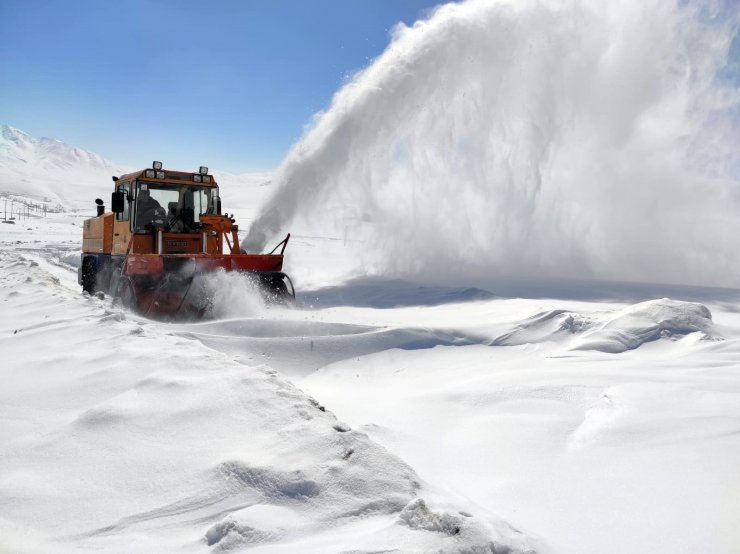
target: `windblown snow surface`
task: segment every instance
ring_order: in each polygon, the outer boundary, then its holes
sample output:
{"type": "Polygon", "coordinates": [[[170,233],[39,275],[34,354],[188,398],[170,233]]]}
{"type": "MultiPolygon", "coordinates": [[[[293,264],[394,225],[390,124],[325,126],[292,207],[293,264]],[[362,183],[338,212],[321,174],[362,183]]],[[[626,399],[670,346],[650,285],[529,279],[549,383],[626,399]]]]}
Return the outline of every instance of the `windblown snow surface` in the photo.
{"type": "MultiPolygon", "coordinates": [[[[108,297],[82,295],[76,282],[82,220],[93,213],[71,210],[0,227],[0,552],[399,552],[584,554],[738,552],[740,548],[740,301],[738,258],[737,88],[725,74],[738,14],[732,3],[539,1],[469,2],[443,7],[410,28],[398,28],[386,53],[345,85],[276,172],[223,190],[224,208],[252,226],[247,244],[269,243],[292,231],[285,264],[300,291],[294,307],[265,305],[242,276],[215,274],[209,283],[214,305],[208,320],[186,323],[153,322],[124,311],[108,297]]],[[[109,176],[89,196],[108,194],[109,176]]]]}

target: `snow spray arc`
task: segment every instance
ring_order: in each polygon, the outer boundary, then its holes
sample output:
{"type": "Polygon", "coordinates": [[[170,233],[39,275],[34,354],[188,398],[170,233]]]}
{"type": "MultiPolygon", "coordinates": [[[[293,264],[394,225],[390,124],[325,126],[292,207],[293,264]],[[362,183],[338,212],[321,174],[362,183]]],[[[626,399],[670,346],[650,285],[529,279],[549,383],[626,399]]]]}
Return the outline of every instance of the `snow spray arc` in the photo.
{"type": "Polygon", "coordinates": [[[740,226],[738,184],[740,119],[738,74],[722,80],[740,16],[729,5],[664,0],[593,2],[589,0],[484,0],[446,5],[412,27],[397,27],[387,51],[338,91],[331,104],[293,148],[276,173],[274,195],[244,241],[248,248],[289,227],[315,235],[342,236],[349,227],[359,270],[459,283],[461,270],[469,276],[532,277],[585,277],[736,285],[740,276],[740,226]]]}

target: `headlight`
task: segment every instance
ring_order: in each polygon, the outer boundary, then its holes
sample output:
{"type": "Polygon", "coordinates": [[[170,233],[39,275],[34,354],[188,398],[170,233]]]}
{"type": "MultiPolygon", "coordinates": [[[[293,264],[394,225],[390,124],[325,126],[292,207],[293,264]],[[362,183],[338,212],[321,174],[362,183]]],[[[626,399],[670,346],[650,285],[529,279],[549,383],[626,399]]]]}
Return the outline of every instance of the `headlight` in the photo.
{"type": "Polygon", "coordinates": [[[163,166],[161,161],[154,161],[152,166],[154,170],[161,170],[163,166]]]}
{"type": "Polygon", "coordinates": [[[164,179],[165,177],[165,172],[161,171],[157,171],[156,176],[156,178],[160,179],[164,179]]]}
{"type": "Polygon", "coordinates": [[[155,178],[155,171],[153,170],[146,170],[145,175],[148,178],[155,178]]]}
{"type": "Polygon", "coordinates": [[[200,175],[204,175],[208,174],[208,167],[204,166],[200,166],[199,171],[200,175]]]}
{"type": "Polygon", "coordinates": [[[193,181],[196,182],[202,182],[202,176],[198,174],[194,174],[193,177],[193,181]]]}

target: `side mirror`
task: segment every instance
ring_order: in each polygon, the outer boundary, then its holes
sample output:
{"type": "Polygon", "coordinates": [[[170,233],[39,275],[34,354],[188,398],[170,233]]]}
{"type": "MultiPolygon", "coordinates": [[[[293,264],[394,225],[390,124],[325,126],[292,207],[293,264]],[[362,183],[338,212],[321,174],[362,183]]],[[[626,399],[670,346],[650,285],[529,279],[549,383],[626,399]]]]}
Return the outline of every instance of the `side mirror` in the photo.
{"type": "Polygon", "coordinates": [[[118,214],[124,212],[126,196],[124,192],[113,192],[111,199],[111,208],[114,213],[118,214]]]}

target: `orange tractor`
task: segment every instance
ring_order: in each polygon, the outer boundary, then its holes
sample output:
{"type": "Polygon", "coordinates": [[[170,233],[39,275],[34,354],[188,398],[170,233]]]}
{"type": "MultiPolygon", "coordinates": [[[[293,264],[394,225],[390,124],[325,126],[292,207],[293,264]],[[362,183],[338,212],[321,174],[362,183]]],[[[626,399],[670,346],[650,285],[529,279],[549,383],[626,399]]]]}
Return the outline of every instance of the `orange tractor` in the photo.
{"type": "Polygon", "coordinates": [[[81,262],[78,272],[78,283],[90,294],[101,290],[117,297],[125,307],[150,317],[170,317],[178,315],[202,315],[209,306],[209,293],[201,278],[218,271],[242,272],[254,277],[268,298],[280,301],[296,297],[291,280],[282,270],[284,252],[290,237],[290,233],[268,254],[255,254],[242,251],[238,239],[238,228],[233,217],[222,213],[218,185],[205,166],[195,173],[164,170],[161,162],[154,161],[152,168],[112,178],[116,185],[111,200],[111,212],[106,213],[102,200],[97,199],[97,216],[84,221],[81,262]]]}

